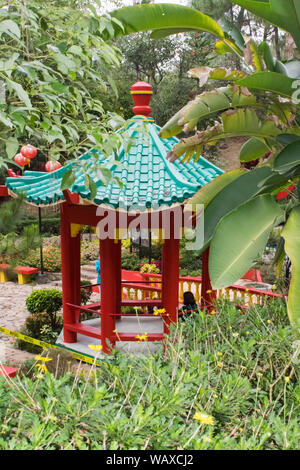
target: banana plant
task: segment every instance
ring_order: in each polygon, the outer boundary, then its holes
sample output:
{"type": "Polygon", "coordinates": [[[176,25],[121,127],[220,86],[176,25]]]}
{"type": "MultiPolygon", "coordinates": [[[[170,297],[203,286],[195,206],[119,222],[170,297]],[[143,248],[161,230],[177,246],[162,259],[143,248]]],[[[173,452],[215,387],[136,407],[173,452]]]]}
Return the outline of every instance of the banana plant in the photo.
{"type": "MultiPolygon", "coordinates": [[[[239,169],[223,174],[201,189],[190,202],[204,204],[205,229],[203,250],[210,245],[209,270],[213,289],[227,287],[239,279],[254,263],[258,255],[262,253],[272,229],[279,224],[286,224],[282,234],[278,263],[282,262],[285,251],[290,256],[293,266],[293,276],[290,288],[288,310],[291,323],[300,330],[300,244],[299,240],[300,220],[300,204],[288,211],[275,202],[278,192],[298,182],[300,177],[300,128],[297,121],[298,105],[293,101],[295,76],[300,75],[300,61],[294,60],[292,64],[282,63],[273,57],[269,45],[265,42],[258,44],[251,38],[245,39],[238,29],[225,20],[220,25],[191,8],[172,5],[143,5],[135,7],[123,8],[112,13],[116,35],[151,30],[153,38],[183,32],[208,32],[216,36],[216,54],[234,53],[244,60],[244,70],[216,69],[201,67],[190,70],[190,76],[199,79],[200,88],[210,79],[228,81],[228,86],[199,94],[166,123],[161,130],[161,137],[168,138],[183,132],[189,133],[196,130],[195,134],[181,139],[168,155],[171,160],[180,158],[184,161],[199,157],[205,145],[213,145],[222,139],[237,136],[250,137],[239,154],[242,162],[261,159],[260,164],[252,171],[239,169]],[[219,118],[214,124],[203,131],[197,131],[198,124],[218,114],[219,118]],[[271,157],[265,160],[266,153],[270,153],[271,157]]],[[[231,0],[234,4],[239,5],[291,34],[300,51],[300,6],[298,0],[231,0]]]]}

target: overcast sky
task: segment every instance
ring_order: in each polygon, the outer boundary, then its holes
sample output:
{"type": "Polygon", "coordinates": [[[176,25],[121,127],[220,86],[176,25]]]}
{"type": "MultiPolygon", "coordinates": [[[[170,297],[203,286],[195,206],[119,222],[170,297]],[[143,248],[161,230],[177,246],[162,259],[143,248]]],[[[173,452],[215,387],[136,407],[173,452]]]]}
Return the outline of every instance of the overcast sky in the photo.
{"type": "MultiPolygon", "coordinates": [[[[169,3],[186,5],[188,2],[188,0],[155,0],[155,2],[156,4],[161,3],[169,3]]],[[[102,4],[103,8],[107,11],[111,11],[115,9],[116,7],[108,0],[102,0],[102,4]]],[[[124,6],[132,5],[133,4],[132,0],[123,0],[124,6]]]]}

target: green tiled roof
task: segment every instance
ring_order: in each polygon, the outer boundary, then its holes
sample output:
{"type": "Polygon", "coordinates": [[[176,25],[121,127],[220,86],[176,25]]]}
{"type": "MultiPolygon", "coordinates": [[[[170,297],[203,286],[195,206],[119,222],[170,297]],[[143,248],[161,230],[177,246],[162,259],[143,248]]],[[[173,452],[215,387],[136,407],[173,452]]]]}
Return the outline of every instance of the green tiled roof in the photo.
{"type": "MultiPolygon", "coordinates": [[[[122,187],[113,181],[106,187],[100,180],[96,181],[97,194],[94,200],[95,205],[109,204],[115,207],[127,208],[133,205],[140,205],[148,208],[177,203],[181,203],[192,196],[203,186],[224,172],[214,165],[201,157],[196,163],[193,158],[189,163],[180,163],[182,158],[172,163],[166,159],[168,153],[179,140],[175,138],[161,139],[158,134],[160,130],[159,126],[155,125],[151,119],[143,119],[147,132],[141,131],[141,119],[133,118],[127,130],[133,140],[133,144],[127,154],[121,147],[118,158],[118,164],[116,164],[113,156],[105,159],[99,151],[93,149],[83,154],[79,159],[85,161],[87,170],[94,179],[93,169],[95,157],[97,162],[110,169],[114,178],[118,179],[125,185],[122,187]]],[[[84,181],[84,175],[80,167],[71,163],[51,173],[45,173],[30,171],[25,171],[24,176],[20,178],[7,178],[6,185],[12,193],[17,194],[21,192],[25,193],[27,201],[36,205],[48,205],[64,200],[64,196],[60,188],[63,175],[73,166],[76,179],[70,191],[79,194],[83,199],[90,200],[90,191],[85,188],[84,181]]]]}

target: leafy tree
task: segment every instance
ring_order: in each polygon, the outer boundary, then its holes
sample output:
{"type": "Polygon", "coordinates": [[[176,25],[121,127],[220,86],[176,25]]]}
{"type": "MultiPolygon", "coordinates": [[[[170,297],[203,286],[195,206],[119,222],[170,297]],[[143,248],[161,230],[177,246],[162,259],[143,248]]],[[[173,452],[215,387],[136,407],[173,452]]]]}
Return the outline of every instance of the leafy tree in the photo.
{"type": "Polygon", "coordinates": [[[0,166],[6,168],[8,163],[18,150],[20,144],[31,143],[39,149],[38,159],[54,159],[75,157],[77,153],[91,146],[91,138],[100,145],[106,139],[110,126],[102,104],[98,97],[98,92],[104,89],[112,90],[111,84],[110,68],[119,64],[119,56],[115,46],[104,41],[100,34],[105,33],[108,38],[113,34],[112,22],[106,16],[98,17],[96,7],[101,3],[97,0],[93,3],[82,0],[65,0],[44,2],[40,0],[11,0],[0,7],[0,45],[1,49],[0,72],[1,87],[0,108],[0,166]]]}
{"type": "Polygon", "coordinates": [[[100,93],[100,98],[105,108],[118,113],[126,119],[132,118],[132,99],[129,91],[133,83],[139,80],[145,80],[153,86],[154,94],[151,101],[152,114],[158,124],[162,125],[190,99],[197,90],[196,81],[191,90],[191,81],[187,75],[188,70],[198,64],[207,64],[216,65],[220,61],[224,62],[224,58],[217,58],[212,52],[214,44],[212,39],[207,35],[203,37],[195,35],[186,34],[176,38],[165,38],[158,40],[151,39],[149,33],[142,33],[118,38],[116,44],[122,53],[121,66],[111,71],[118,93],[114,98],[107,92],[100,93]],[[173,93],[168,93],[171,86],[173,93]]]}
{"type": "Polygon", "coordinates": [[[10,265],[14,265],[15,261],[20,255],[25,256],[30,250],[38,247],[41,243],[41,239],[39,233],[38,226],[34,224],[23,228],[23,229],[20,235],[16,234],[17,224],[20,219],[24,197],[22,195],[17,198],[12,199],[1,204],[0,209],[0,261],[4,263],[9,263],[10,265]]]}
{"type": "Polygon", "coordinates": [[[225,13],[231,13],[233,16],[233,10],[232,5],[229,0],[191,0],[190,5],[194,8],[208,15],[217,20],[223,17],[225,13]]]}

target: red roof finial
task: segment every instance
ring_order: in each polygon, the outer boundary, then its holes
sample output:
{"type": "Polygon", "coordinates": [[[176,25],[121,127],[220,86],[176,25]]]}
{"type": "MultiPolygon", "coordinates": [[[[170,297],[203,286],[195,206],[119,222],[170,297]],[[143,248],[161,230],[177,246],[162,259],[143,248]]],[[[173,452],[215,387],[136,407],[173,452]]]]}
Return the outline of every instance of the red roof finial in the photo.
{"type": "Polygon", "coordinates": [[[136,82],[131,88],[131,92],[134,102],[135,106],[133,109],[134,115],[142,115],[148,117],[152,110],[152,109],[149,105],[151,99],[151,95],[153,94],[152,86],[145,82],[136,82]]]}

